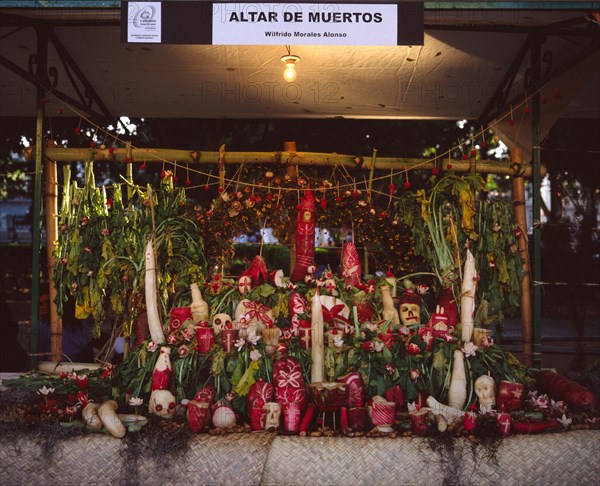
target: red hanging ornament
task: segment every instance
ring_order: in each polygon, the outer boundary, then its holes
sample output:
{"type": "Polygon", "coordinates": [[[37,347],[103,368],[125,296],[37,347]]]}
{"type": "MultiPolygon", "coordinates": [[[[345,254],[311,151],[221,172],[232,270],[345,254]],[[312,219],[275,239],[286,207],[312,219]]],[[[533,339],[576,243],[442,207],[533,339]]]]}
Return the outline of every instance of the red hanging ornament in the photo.
{"type": "Polygon", "coordinates": [[[90,141],[90,148],[93,149],[96,147],[96,143],[94,141],[90,141]]]}
{"type": "Polygon", "coordinates": [[[190,179],[186,179],[185,184],[187,185],[185,186],[189,186],[191,185],[191,181],[190,179]]]}
{"type": "Polygon", "coordinates": [[[463,160],[467,160],[468,158],[469,157],[465,154],[463,154],[462,157],[463,160]]]}
{"type": "Polygon", "coordinates": [[[146,163],[144,163],[140,165],[140,169],[142,170],[146,170],[147,166],[146,167],[146,163]]]}
{"type": "Polygon", "coordinates": [[[472,149],[470,153],[472,157],[474,157],[478,154],[477,153],[476,149],[472,149]]]}
{"type": "Polygon", "coordinates": [[[388,185],[388,187],[389,195],[392,196],[394,194],[396,187],[394,183],[393,182],[388,185]]]}
{"type": "Polygon", "coordinates": [[[113,148],[115,147],[112,147],[108,148],[108,153],[112,155],[113,154],[115,149],[113,148]]]}
{"type": "Polygon", "coordinates": [[[320,202],[321,207],[325,212],[327,209],[327,200],[324,198],[322,198],[320,202]]]}
{"type": "Polygon", "coordinates": [[[453,167],[452,164],[448,163],[446,166],[447,171],[448,170],[452,170],[453,167]]]}
{"type": "Polygon", "coordinates": [[[434,167],[431,172],[433,176],[437,176],[439,173],[439,169],[436,167],[434,167]]]}
{"type": "Polygon", "coordinates": [[[210,189],[208,184],[204,185],[204,190],[207,191],[210,189]]]}
{"type": "Polygon", "coordinates": [[[80,127],[76,127],[74,130],[75,134],[80,134],[81,130],[81,128],[80,127]]]}
{"type": "Polygon", "coordinates": [[[175,183],[178,182],[179,179],[177,175],[174,175],[173,178],[173,180],[175,183]]]}
{"type": "Polygon", "coordinates": [[[405,181],[403,185],[406,190],[410,189],[411,185],[410,181],[406,180],[408,181],[405,181]]]}
{"type": "Polygon", "coordinates": [[[220,186],[218,189],[219,194],[220,193],[223,193],[224,191],[224,187],[220,186]]]}
{"type": "Polygon", "coordinates": [[[131,163],[131,158],[129,157],[125,157],[123,161],[126,165],[127,164],[131,163]]]}
{"type": "Polygon", "coordinates": [[[516,123],[514,119],[511,118],[509,121],[509,125],[514,127],[516,123]]]}

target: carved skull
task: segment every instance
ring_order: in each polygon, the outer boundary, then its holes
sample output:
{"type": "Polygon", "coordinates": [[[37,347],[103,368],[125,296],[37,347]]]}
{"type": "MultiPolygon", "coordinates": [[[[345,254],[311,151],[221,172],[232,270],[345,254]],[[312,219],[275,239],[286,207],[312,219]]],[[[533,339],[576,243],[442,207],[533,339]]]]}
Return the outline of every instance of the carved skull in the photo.
{"type": "Polygon", "coordinates": [[[421,306],[415,303],[406,302],[400,304],[400,319],[403,325],[407,326],[412,325],[420,325],[420,310],[421,306]]]}
{"type": "Polygon", "coordinates": [[[176,400],[173,394],[168,390],[152,390],[149,402],[149,413],[159,416],[166,419],[172,419],[175,413],[176,404],[176,400]]]}
{"type": "Polygon", "coordinates": [[[212,322],[212,326],[214,330],[215,335],[217,335],[224,329],[232,327],[232,319],[228,314],[224,313],[220,313],[213,316],[212,322]]]}
{"type": "Polygon", "coordinates": [[[240,294],[240,295],[244,295],[252,289],[252,281],[250,276],[246,275],[241,275],[238,279],[238,290],[240,294]]]}
{"type": "Polygon", "coordinates": [[[281,407],[280,403],[273,402],[269,402],[264,405],[263,409],[266,410],[267,414],[265,421],[265,430],[273,431],[278,429],[280,425],[281,407]]]}
{"type": "Polygon", "coordinates": [[[495,387],[495,383],[494,379],[490,376],[486,375],[482,375],[475,380],[474,388],[476,393],[481,407],[488,409],[491,409],[496,403],[495,395],[496,395],[495,387]]]}

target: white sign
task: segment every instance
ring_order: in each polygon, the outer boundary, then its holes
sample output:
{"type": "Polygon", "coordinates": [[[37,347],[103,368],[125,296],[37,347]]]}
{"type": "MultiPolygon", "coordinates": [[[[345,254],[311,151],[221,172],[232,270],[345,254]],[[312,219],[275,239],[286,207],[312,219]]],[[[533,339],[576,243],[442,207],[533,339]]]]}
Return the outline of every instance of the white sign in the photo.
{"type": "Polygon", "coordinates": [[[370,46],[397,45],[398,35],[398,13],[396,4],[306,4],[282,3],[278,4],[256,3],[214,3],[213,8],[213,44],[228,45],[357,45],[370,46]]]}
{"type": "Polygon", "coordinates": [[[127,32],[127,42],[148,43],[161,43],[162,20],[161,15],[161,2],[128,2],[127,32]]]}

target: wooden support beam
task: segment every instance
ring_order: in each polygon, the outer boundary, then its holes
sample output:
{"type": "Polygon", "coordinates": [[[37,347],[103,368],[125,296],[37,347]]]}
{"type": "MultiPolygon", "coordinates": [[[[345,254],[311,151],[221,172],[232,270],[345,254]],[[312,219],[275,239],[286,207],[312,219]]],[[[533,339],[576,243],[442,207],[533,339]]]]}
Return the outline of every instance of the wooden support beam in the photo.
{"type": "Polygon", "coordinates": [[[51,362],[60,362],[62,359],[62,322],[58,313],[55,301],[57,293],[53,278],[53,274],[56,261],[54,254],[58,240],[58,208],[57,204],[58,200],[58,188],[57,167],[56,162],[46,159],[45,164],[45,207],[47,267],[49,279],[49,309],[51,362]]]}
{"type": "MultiPolygon", "coordinates": [[[[527,238],[527,229],[524,177],[513,177],[513,210],[516,224],[519,231],[517,245],[522,261],[523,277],[521,283],[521,309],[522,331],[522,347],[523,361],[526,366],[533,366],[533,331],[531,291],[531,274],[530,261],[527,238]]],[[[522,164],[522,150],[519,148],[514,148],[511,155],[513,163],[522,164]]]]}
{"type": "MultiPolygon", "coordinates": [[[[343,155],[330,153],[283,151],[271,152],[227,152],[224,164],[261,164],[309,166],[332,166],[341,165],[349,169],[356,168],[370,171],[374,159],[370,156],[343,155]]],[[[138,148],[132,147],[130,151],[132,163],[171,162],[175,161],[179,164],[201,165],[218,164],[222,154],[218,151],[199,151],[153,148],[138,148]]],[[[89,160],[123,162],[127,154],[127,148],[118,148],[111,154],[108,149],[72,148],[54,147],[46,150],[47,157],[58,162],[69,162],[89,160]]],[[[445,159],[441,167],[446,168],[449,163],[453,172],[469,172],[474,168],[476,172],[509,175],[517,175],[517,171],[512,163],[508,161],[478,160],[474,163],[468,160],[445,159]]],[[[374,170],[430,170],[436,167],[436,162],[431,159],[396,157],[376,157],[374,170]]],[[[524,177],[531,177],[533,173],[531,164],[522,164],[518,170],[518,174],[524,177]]],[[[35,147],[29,147],[24,154],[29,160],[35,152],[35,147]]],[[[542,165],[540,176],[544,177],[546,170],[542,165]]]]}

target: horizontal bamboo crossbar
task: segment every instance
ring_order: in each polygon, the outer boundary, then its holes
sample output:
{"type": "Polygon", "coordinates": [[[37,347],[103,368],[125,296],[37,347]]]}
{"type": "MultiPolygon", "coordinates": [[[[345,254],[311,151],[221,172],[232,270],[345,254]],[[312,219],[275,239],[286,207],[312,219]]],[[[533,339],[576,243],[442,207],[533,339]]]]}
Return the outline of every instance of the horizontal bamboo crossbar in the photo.
{"type": "MultiPolygon", "coordinates": [[[[115,148],[111,154],[108,148],[103,149],[50,147],[43,152],[48,159],[58,162],[69,162],[89,160],[123,162],[128,155],[134,163],[175,162],[182,164],[196,164],[201,165],[218,164],[220,153],[216,151],[204,151],[152,148],[131,148],[128,154],[127,148],[115,148]]],[[[450,170],[456,172],[477,172],[532,177],[532,164],[522,164],[516,165],[508,161],[474,160],[439,159],[435,160],[422,158],[388,157],[376,157],[374,170],[430,170],[437,167],[441,170],[450,170]]],[[[260,164],[318,166],[330,166],[341,165],[347,168],[359,168],[370,171],[373,158],[369,156],[344,155],[333,153],[275,151],[271,152],[225,152],[225,164],[260,164]]],[[[29,159],[35,155],[35,147],[29,147],[24,155],[29,159]]],[[[541,167],[541,176],[545,175],[545,168],[541,167]]]]}

